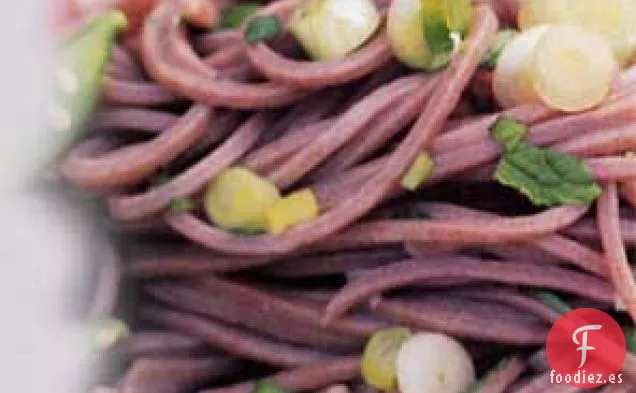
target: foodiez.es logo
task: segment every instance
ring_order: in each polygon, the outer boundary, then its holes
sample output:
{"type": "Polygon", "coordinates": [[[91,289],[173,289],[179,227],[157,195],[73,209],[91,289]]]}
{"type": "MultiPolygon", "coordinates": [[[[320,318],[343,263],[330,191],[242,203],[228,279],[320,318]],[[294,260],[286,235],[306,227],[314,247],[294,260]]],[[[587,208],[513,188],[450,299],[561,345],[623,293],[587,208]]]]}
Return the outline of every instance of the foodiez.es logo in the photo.
{"type": "Polygon", "coordinates": [[[599,310],[588,308],[574,310],[565,314],[557,320],[549,332],[546,345],[547,358],[551,368],[550,377],[551,383],[566,383],[576,387],[587,388],[597,387],[609,383],[622,383],[623,377],[620,372],[626,353],[626,347],[625,338],[621,329],[617,322],[607,314],[599,310]]]}
{"type": "Polygon", "coordinates": [[[595,350],[596,348],[587,345],[588,341],[588,330],[601,330],[603,325],[586,325],[579,328],[573,333],[572,338],[573,342],[577,344],[581,344],[577,338],[578,333],[583,332],[582,337],[583,335],[582,345],[576,349],[581,352],[581,362],[578,368],[582,368],[586,361],[587,350],[595,350]]]}

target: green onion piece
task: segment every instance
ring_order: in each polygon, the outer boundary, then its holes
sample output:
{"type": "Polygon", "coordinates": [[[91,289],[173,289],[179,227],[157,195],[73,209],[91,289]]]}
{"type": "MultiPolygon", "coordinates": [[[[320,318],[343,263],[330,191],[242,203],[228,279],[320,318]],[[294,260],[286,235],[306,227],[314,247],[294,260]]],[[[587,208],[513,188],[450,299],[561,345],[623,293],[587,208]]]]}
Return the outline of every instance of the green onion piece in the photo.
{"type": "Polygon", "coordinates": [[[424,18],[421,0],[393,0],[387,15],[387,36],[394,56],[403,63],[414,68],[428,70],[432,71],[444,66],[449,62],[452,56],[452,52],[444,54],[434,54],[429,47],[428,43],[422,31],[422,27],[424,24],[424,18]]]}
{"type": "Polygon", "coordinates": [[[445,0],[444,3],[446,11],[446,15],[448,26],[451,31],[460,33],[463,38],[469,31],[472,24],[473,16],[473,9],[470,0],[445,0]]]}
{"type": "Polygon", "coordinates": [[[396,376],[396,361],[399,351],[402,346],[412,335],[410,329],[402,327],[393,327],[379,330],[373,334],[367,343],[362,356],[361,365],[361,370],[362,378],[366,385],[380,390],[387,391],[394,389],[397,383],[396,376]]]}
{"type": "Polygon", "coordinates": [[[453,53],[458,41],[453,39],[453,34],[458,34],[461,39],[468,31],[472,23],[473,13],[472,7],[469,0],[422,0],[423,22],[423,33],[433,54],[440,54],[453,53]]]}
{"type": "Polygon", "coordinates": [[[498,63],[499,57],[508,44],[515,38],[518,33],[512,29],[505,29],[498,32],[497,36],[494,42],[491,46],[486,54],[481,61],[480,65],[487,68],[491,69],[495,69],[498,63]]]}
{"type": "Polygon", "coordinates": [[[185,197],[181,198],[176,198],[171,200],[169,206],[171,211],[175,213],[182,213],[187,212],[192,210],[196,207],[195,202],[190,198],[185,197]]]}
{"type": "Polygon", "coordinates": [[[255,388],[251,391],[254,393],[287,393],[287,391],[280,387],[274,380],[270,379],[265,379],[256,383],[255,388]]]}
{"type": "Polygon", "coordinates": [[[554,293],[546,291],[540,291],[535,294],[535,297],[543,303],[550,307],[557,312],[561,314],[564,314],[573,310],[564,300],[562,300],[559,296],[554,293]]]}
{"type": "Polygon", "coordinates": [[[275,185],[245,167],[231,167],[220,172],[209,184],[204,195],[204,209],[211,222],[224,229],[238,231],[245,233],[256,233],[264,230],[266,225],[266,211],[280,200],[280,195],[275,185]]]}
{"type": "Polygon", "coordinates": [[[277,37],[282,32],[282,24],[278,17],[272,15],[267,16],[261,16],[253,18],[248,25],[245,32],[244,38],[247,43],[251,45],[255,44],[259,42],[277,37]]]}
{"type": "Polygon", "coordinates": [[[111,347],[118,342],[130,336],[130,330],[128,326],[124,321],[117,319],[108,319],[98,323],[94,333],[93,340],[95,347],[99,349],[106,349],[111,347]]]}
{"type": "Polygon", "coordinates": [[[52,128],[56,131],[50,134],[47,146],[52,148],[55,156],[66,149],[78,136],[84,129],[84,124],[94,109],[97,103],[106,66],[110,57],[111,48],[119,32],[128,25],[126,17],[121,11],[110,11],[95,17],[82,29],[57,47],[54,68],[54,98],[50,111],[52,128]]]}
{"type": "Polygon", "coordinates": [[[443,1],[433,0],[423,0],[424,30],[424,35],[428,43],[431,50],[434,54],[438,54],[452,52],[454,45],[450,35],[451,31],[447,23],[446,10],[443,1]]]}
{"type": "Polygon", "coordinates": [[[553,207],[568,204],[590,204],[600,196],[602,189],[595,181],[590,170],[582,161],[575,157],[545,148],[536,147],[520,139],[525,135],[526,127],[522,124],[512,119],[499,119],[490,131],[491,137],[504,145],[505,150],[495,172],[495,179],[501,184],[515,189],[524,195],[537,206],[553,207]]]}
{"type": "Polygon", "coordinates": [[[410,191],[415,191],[429,178],[434,168],[434,163],[432,157],[427,153],[421,153],[416,159],[410,168],[402,179],[401,183],[402,187],[410,191]]]}
{"type": "Polygon", "coordinates": [[[304,50],[313,60],[328,60],[342,58],[355,51],[371,38],[381,23],[381,16],[373,0],[307,0],[296,9],[289,22],[289,29],[291,33],[298,41],[304,50]]]}
{"type": "Polygon", "coordinates": [[[257,3],[249,3],[243,3],[230,6],[226,8],[222,11],[220,25],[223,28],[237,28],[241,27],[246,20],[258,10],[262,7],[257,3]]]}

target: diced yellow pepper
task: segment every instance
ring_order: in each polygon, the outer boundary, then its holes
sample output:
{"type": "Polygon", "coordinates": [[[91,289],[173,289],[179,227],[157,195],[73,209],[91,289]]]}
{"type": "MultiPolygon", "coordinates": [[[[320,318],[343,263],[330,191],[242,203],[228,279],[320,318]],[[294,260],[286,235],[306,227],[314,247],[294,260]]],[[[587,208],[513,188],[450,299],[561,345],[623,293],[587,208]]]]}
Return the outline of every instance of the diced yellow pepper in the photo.
{"type": "Polygon", "coordinates": [[[314,193],[309,189],[305,189],[294,193],[280,200],[268,209],[266,213],[266,225],[267,231],[273,234],[280,234],[284,232],[289,228],[302,223],[315,219],[319,214],[319,207],[314,193]]]}
{"type": "Polygon", "coordinates": [[[434,163],[431,157],[428,153],[421,153],[416,159],[410,168],[402,179],[401,183],[402,187],[408,190],[413,191],[417,190],[430,176],[434,168],[434,163]]]}
{"type": "Polygon", "coordinates": [[[210,220],[220,227],[227,229],[248,232],[257,232],[265,230],[265,212],[281,198],[276,186],[245,168],[235,167],[222,171],[209,185],[205,194],[205,210],[210,220]]]}

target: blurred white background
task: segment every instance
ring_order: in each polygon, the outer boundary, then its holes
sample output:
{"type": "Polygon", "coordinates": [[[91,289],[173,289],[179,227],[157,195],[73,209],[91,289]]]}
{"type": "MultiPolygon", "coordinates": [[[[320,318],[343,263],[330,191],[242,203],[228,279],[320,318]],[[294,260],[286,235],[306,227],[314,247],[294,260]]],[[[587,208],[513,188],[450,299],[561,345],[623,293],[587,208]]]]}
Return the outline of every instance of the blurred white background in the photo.
{"type": "Polygon", "coordinates": [[[88,337],[81,326],[70,318],[66,310],[73,293],[74,277],[80,264],[84,262],[85,247],[91,232],[76,216],[76,208],[55,198],[52,191],[35,190],[30,184],[37,166],[46,153],[46,147],[37,142],[46,131],[45,113],[51,44],[46,39],[51,36],[46,18],[51,12],[49,4],[43,0],[2,1],[2,21],[0,25],[0,46],[3,51],[0,62],[0,99],[1,105],[0,158],[0,215],[2,219],[0,249],[2,285],[0,291],[0,369],[2,392],[28,392],[71,393],[78,390],[81,370],[77,366],[83,362],[88,337]]]}

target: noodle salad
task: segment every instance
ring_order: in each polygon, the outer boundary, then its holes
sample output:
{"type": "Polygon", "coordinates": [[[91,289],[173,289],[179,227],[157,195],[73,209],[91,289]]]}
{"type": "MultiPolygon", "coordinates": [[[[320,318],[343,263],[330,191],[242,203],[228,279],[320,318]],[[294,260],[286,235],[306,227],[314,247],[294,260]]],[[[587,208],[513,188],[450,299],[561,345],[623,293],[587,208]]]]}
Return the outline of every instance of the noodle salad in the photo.
{"type": "Polygon", "coordinates": [[[224,0],[132,0],[61,15],[55,71],[55,98],[50,107],[50,125],[58,172],[69,186],[87,193],[104,207],[117,256],[100,277],[95,298],[104,304],[95,349],[106,358],[118,358],[121,370],[99,376],[96,391],[130,393],[272,393],[319,392],[484,393],[558,391],[565,386],[551,383],[545,350],[549,328],[572,309],[593,308],[609,313],[623,328],[628,351],[621,369],[622,385],[606,385],[604,392],[630,392],[636,377],[635,334],[636,286],[630,258],[636,243],[636,52],[636,0],[282,0],[255,2],[224,0]]]}

